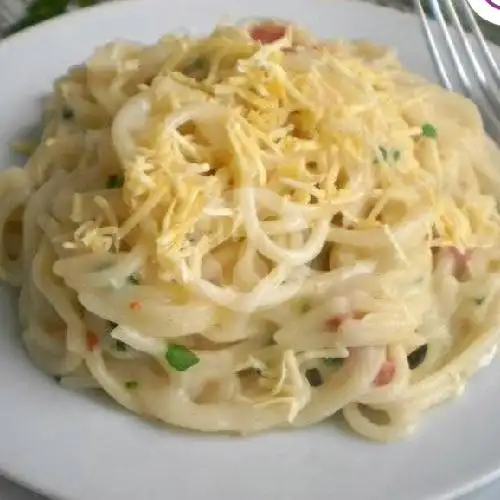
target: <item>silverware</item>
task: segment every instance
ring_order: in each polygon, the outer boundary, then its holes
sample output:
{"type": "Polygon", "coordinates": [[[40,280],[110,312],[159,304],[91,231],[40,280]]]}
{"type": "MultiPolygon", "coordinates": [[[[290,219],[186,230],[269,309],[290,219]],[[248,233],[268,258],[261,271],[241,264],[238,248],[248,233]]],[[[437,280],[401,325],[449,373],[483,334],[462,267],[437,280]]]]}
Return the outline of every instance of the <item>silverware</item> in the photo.
{"type": "Polygon", "coordinates": [[[487,127],[496,138],[500,138],[500,70],[480,28],[473,12],[466,0],[427,0],[427,5],[436,22],[429,21],[424,11],[423,0],[414,0],[415,8],[419,16],[429,50],[442,85],[448,89],[462,93],[474,101],[482,113],[487,127]]]}
{"type": "Polygon", "coordinates": [[[21,18],[25,10],[27,2],[26,0],[0,0],[0,38],[7,35],[9,28],[21,18]]]}

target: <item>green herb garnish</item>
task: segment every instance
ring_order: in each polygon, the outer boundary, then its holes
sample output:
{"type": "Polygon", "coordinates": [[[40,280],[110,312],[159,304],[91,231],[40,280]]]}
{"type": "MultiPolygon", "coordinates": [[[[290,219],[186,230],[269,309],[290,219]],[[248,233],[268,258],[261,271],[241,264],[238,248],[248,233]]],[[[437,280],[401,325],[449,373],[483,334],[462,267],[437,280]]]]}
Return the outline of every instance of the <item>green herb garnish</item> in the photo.
{"type": "Polygon", "coordinates": [[[127,346],[124,342],[120,340],[116,340],[115,347],[117,351],[124,352],[127,350],[127,346]]]}
{"type": "Polygon", "coordinates": [[[122,188],[124,183],[124,177],[121,175],[113,175],[109,177],[106,185],[107,189],[115,189],[122,188]]]}
{"type": "Polygon", "coordinates": [[[196,354],[186,347],[182,345],[176,344],[170,344],[168,348],[166,353],[165,358],[169,365],[177,371],[182,372],[187,370],[198,363],[199,363],[200,359],[196,355],[196,354]]]}
{"type": "Polygon", "coordinates": [[[60,383],[62,379],[62,376],[60,375],[55,375],[53,378],[56,383],[60,383]]]}
{"type": "Polygon", "coordinates": [[[327,358],[323,358],[323,361],[325,365],[333,367],[338,367],[342,365],[344,361],[344,358],[333,358],[329,357],[327,358]]]}
{"type": "Polygon", "coordinates": [[[74,118],[74,112],[71,108],[65,107],[64,107],[62,111],[62,118],[65,120],[70,120],[74,118]]]}
{"type": "Polygon", "coordinates": [[[209,62],[206,58],[202,57],[198,57],[193,60],[185,66],[183,67],[182,72],[184,75],[193,78],[197,80],[201,80],[207,77],[209,69],[209,62]]]}
{"type": "Polygon", "coordinates": [[[128,389],[136,389],[138,386],[138,382],[136,381],[131,381],[133,380],[125,382],[125,387],[128,389]]]}
{"type": "MultiPolygon", "coordinates": [[[[388,149],[380,145],[379,149],[380,157],[386,162],[396,162],[400,159],[402,154],[400,150],[396,149],[388,149]]],[[[380,158],[376,158],[375,162],[378,162],[380,158]]]]}
{"type": "Polygon", "coordinates": [[[485,302],[486,298],[484,297],[479,297],[474,299],[475,303],[479,306],[483,304],[485,302]]]}
{"type": "Polygon", "coordinates": [[[433,138],[433,139],[437,137],[437,131],[436,127],[431,124],[427,123],[423,125],[422,124],[421,133],[423,137],[425,137],[429,138],[433,138]]]}
{"type": "Polygon", "coordinates": [[[139,280],[137,276],[133,274],[129,276],[128,279],[129,282],[134,285],[139,285],[139,280]]]}

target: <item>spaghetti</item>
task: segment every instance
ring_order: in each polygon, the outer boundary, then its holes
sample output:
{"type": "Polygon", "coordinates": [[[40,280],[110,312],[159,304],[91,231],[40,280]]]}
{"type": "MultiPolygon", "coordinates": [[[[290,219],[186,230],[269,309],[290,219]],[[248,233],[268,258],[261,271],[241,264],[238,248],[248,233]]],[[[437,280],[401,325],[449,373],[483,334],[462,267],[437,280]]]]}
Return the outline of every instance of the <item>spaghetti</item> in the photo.
{"type": "Polygon", "coordinates": [[[391,52],[364,42],[319,41],[297,26],[266,22],[248,26],[219,26],[208,37],[166,36],[152,47],[121,41],[100,48],[88,61],[57,81],[47,108],[45,133],[24,168],[7,169],[0,174],[0,262],[2,278],[21,288],[20,311],[24,342],[34,362],[69,387],[100,387],[127,409],[175,425],[199,430],[250,433],[270,428],[312,425],[341,411],[352,429],[369,438],[384,441],[408,436],[425,410],[460,393],[469,378],[496,355],[500,317],[500,220],[496,197],[500,191],[499,150],[485,134],[477,108],[465,98],[432,85],[405,71],[391,52]]]}

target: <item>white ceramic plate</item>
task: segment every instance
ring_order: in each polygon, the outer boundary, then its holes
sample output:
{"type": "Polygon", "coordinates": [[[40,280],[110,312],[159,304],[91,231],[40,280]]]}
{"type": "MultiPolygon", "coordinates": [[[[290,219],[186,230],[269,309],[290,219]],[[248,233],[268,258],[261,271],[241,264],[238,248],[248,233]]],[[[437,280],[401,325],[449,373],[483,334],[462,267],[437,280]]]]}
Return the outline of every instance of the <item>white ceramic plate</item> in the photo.
{"type": "MultiPolygon", "coordinates": [[[[199,498],[206,500],[296,500],[333,498],[349,500],[415,500],[452,498],[494,478],[500,469],[500,434],[497,427],[500,417],[500,365],[498,361],[475,377],[463,398],[430,413],[411,440],[389,445],[372,444],[330,424],[291,432],[277,432],[249,438],[242,438],[184,433],[147,423],[100,398],[63,390],[32,367],[20,344],[16,319],[16,297],[7,287],[0,288],[0,471],[17,480],[54,496],[75,500],[191,500],[199,498]]],[[[122,36],[151,42],[165,32],[182,27],[206,31],[222,18],[235,20],[249,16],[271,16],[300,21],[321,36],[364,37],[395,46],[409,67],[432,78],[433,70],[415,17],[351,1],[275,0],[253,0],[247,3],[228,0],[144,0],[135,2],[120,2],[65,16],[0,43],[0,165],[6,166],[12,162],[7,143],[25,133],[39,118],[41,97],[50,90],[52,81],[69,66],[85,59],[96,45],[122,36]]]]}

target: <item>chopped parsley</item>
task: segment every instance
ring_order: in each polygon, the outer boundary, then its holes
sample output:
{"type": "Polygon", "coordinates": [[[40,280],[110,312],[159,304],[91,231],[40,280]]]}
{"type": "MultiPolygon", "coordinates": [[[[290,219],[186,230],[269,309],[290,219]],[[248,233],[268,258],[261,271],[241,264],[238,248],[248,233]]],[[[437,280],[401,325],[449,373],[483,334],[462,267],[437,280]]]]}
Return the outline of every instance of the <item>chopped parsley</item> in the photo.
{"type": "Polygon", "coordinates": [[[384,161],[387,161],[388,157],[388,153],[386,148],[381,146],[379,147],[379,151],[384,161]]]}
{"type": "Polygon", "coordinates": [[[204,57],[198,57],[193,60],[183,67],[182,72],[184,75],[193,78],[197,80],[203,80],[208,74],[210,67],[208,59],[204,57]]]}
{"type": "Polygon", "coordinates": [[[322,385],[323,383],[323,379],[320,372],[317,368],[314,368],[306,370],[305,375],[309,383],[312,387],[317,387],[322,385]]]}
{"type": "MultiPolygon", "coordinates": [[[[395,162],[399,161],[402,155],[401,151],[397,149],[388,149],[380,145],[379,150],[379,155],[383,160],[383,161],[388,163],[391,162],[395,162]]],[[[374,161],[378,162],[380,158],[378,158],[374,161]]]]}
{"type": "Polygon", "coordinates": [[[427,123],[422,125],[421,130],[421,134],[423,137],[430,138],[434,139],[437,138],[437,131],[436,127],[431,124],[427,123]]]}
{"type": "Polygon", "coordinates": [[[301,314],[305,314],[311,310],[312,308],[311,303],[306,299],[300,299],[298,302],[298,309],[301,314]]]}
{"type": "Polygon", "coordinates": [[[134,274],[133,274],[128,277],[128,279],[129,283],[135,285],[139,285],[139,281],[138,277],[134,274]]]}
{"type": "Polygon", "coordinates": [[[187,370],[198,363],[199,363],[200,359],[196,355],[196,354],[186,347],[182,345],[176,344],[170,344],[168,348],[166,353],[165,358],[169,365],[177,371],[182,372],[187,370]]]}
{"type": "Polygon", "coordinates": [[[411,370],[415,369],[423,363],[427,354],[428,348],[426,344],[424,344],[410,353],[407,357],[408,365],[411,370]]]}
{"type": "Polygon", "coordinates": [[[120,340],[116,340],[115,347],[117,351],[124,352],[127,350],[127,346],[124,342],[120,340]]]}
{"type": "Polygon", "coordinates": [[[485,302],[486,298],[484,297],[477,297],[479,298],[475,298],[474,301],[478,306],[482,305],[485,302]]]}
{"type": "Polygon", "coordinates": [[[136,389],[138,386],[138,382],[132,380],[130,381],[125,382],[125,387],[128,389],[136,389]]]}
{"type": "Polygon", "coordinates": [[[121,175],[110,175],[108,179],[106,185],[107,189],[115,189],[122,188],[124,183],[124,177],[121,175]]]}
{"type": "Polygon", "coordinates": [[[60,375],[55,375],[53,378],[56,383],[60,383],[62,379],[62,376],[60,375]]]}
{"type": "Polygon", "coordinates": [[[338,367],[342,365],[344,361],[344,358],[335,358],[327,357],[329,358],[324,358],[323,361],[325,365],[334,367],[338,367]]]}
{"type": "Polygon", "coordinates": [[[75,115],[73,110],[72,109],[68,107],[64,107],[62,111],[62,118],[65,120],[69,120],[73,119],[75,115]]]}

